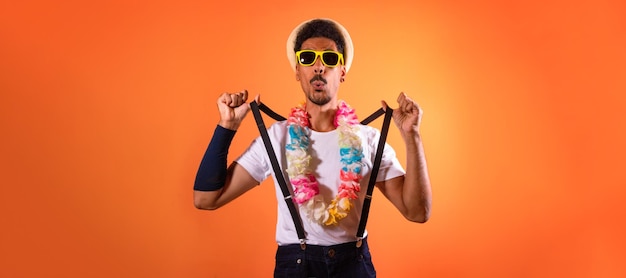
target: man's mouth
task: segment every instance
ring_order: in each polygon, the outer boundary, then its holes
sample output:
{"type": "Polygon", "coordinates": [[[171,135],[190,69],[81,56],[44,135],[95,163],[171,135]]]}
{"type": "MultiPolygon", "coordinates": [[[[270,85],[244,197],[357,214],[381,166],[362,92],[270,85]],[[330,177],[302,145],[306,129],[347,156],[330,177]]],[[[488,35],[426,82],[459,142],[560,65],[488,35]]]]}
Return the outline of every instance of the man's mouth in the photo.
{"type": "Polygon", "coordinates": [[[326,84],[327,83],[325,83],[321,81],[313,81],[315,82],[311,82],[311,84],[316,91],[320,91],[323,90],[326,84]]]}
{"type": "Polygon", "coordinates": [[[322,91],[327,83],[327,81],[320,75],[315,75],[310,81],[310,83],[316,91],[322,91]]]}

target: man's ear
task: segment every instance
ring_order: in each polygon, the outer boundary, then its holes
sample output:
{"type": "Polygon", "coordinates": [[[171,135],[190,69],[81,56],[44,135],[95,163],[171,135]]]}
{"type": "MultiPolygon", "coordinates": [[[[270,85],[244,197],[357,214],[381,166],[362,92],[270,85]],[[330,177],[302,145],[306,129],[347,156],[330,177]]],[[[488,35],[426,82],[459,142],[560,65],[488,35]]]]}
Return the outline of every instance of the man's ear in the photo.
{"type": "Polygon", "coordinates": [[[300,81],[299,72],[299,67],[300,66],[296,65],[295,70],[295,77],[296,81],[300,81]]]}

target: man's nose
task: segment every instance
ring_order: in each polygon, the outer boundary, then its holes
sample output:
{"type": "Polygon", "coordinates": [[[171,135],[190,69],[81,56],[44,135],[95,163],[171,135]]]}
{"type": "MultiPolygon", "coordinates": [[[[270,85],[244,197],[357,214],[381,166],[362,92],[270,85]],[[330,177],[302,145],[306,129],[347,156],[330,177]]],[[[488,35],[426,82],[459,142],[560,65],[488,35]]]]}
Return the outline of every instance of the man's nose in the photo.
{"type": "Polygon", "coordinates": [[[325,69],[325,65],[322,63],[321,59],[322,59],[321,57],[317,57],[316,61],[315,61],[314,65],[312,65],[314,68],[314,73],[317,74],[323,74],[325,69]]]}

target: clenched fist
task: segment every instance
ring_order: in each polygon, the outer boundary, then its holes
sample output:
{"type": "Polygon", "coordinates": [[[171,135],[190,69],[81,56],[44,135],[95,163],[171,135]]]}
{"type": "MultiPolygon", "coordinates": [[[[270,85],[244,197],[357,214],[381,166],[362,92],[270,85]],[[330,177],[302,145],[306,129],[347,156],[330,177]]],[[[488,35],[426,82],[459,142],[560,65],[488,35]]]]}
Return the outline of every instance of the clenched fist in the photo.
{"type": "MultiPolygon", "coordinates": [[[[249,111],[251,106],[246,102],[248,98],[248,94],[247,90],[244,90],[236,93],[224,93],[220,95],[217,101],[217,104],[220,115],[219,125],[225,128],[233,130],[237,130],[243,120],[249,111]]],[[[258,95],[257,100],[258,102],[258,95]]]]}

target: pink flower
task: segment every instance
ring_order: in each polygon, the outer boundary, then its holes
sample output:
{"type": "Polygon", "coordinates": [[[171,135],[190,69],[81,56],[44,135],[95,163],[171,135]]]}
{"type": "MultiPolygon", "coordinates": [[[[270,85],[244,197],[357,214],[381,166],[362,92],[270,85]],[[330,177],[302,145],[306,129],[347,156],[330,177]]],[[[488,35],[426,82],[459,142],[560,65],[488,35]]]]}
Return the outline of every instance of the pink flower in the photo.
{"type": "Polygon", "coordinates": [[[319,188],[318,183],[315,177],[310,174],[305,175],[301,175],[297,177],[289,180],[294,187],[294,199],[296,203],[301,204],[307,201],[311,198],[319,193],[319,188]]]}
{"type": "Polygon", "coordinates": [[[337,127],[341,125],[354,125],[359,123],[359,122],[354,109],[353,109],[343,101],[342,100],[339,104],[336,114],[334,122],[335,126],[337,127]]]}
{"type": "Polygon", "coordinates": [[[308,127],[309,126],[308,113],[301,107],[293,107],[291,111],[290,115],[288,119],[288,124],[293,124],[304,127],[308,127]]]}
{"type": "Polygon", "coordinates": [[[351,171],[346,171],[340,170],[340,179],[343,181],[358,181],[362,178],[361,175],[351,171]]]}
{"type": "Polygon", "coordinates": [[[351,181],[353,182],[342,182],[339,188],[338,196],[342,198],[357,199],[358,197],[356,192],[360,192],[360,184],[357,182],[351,181]]]}

